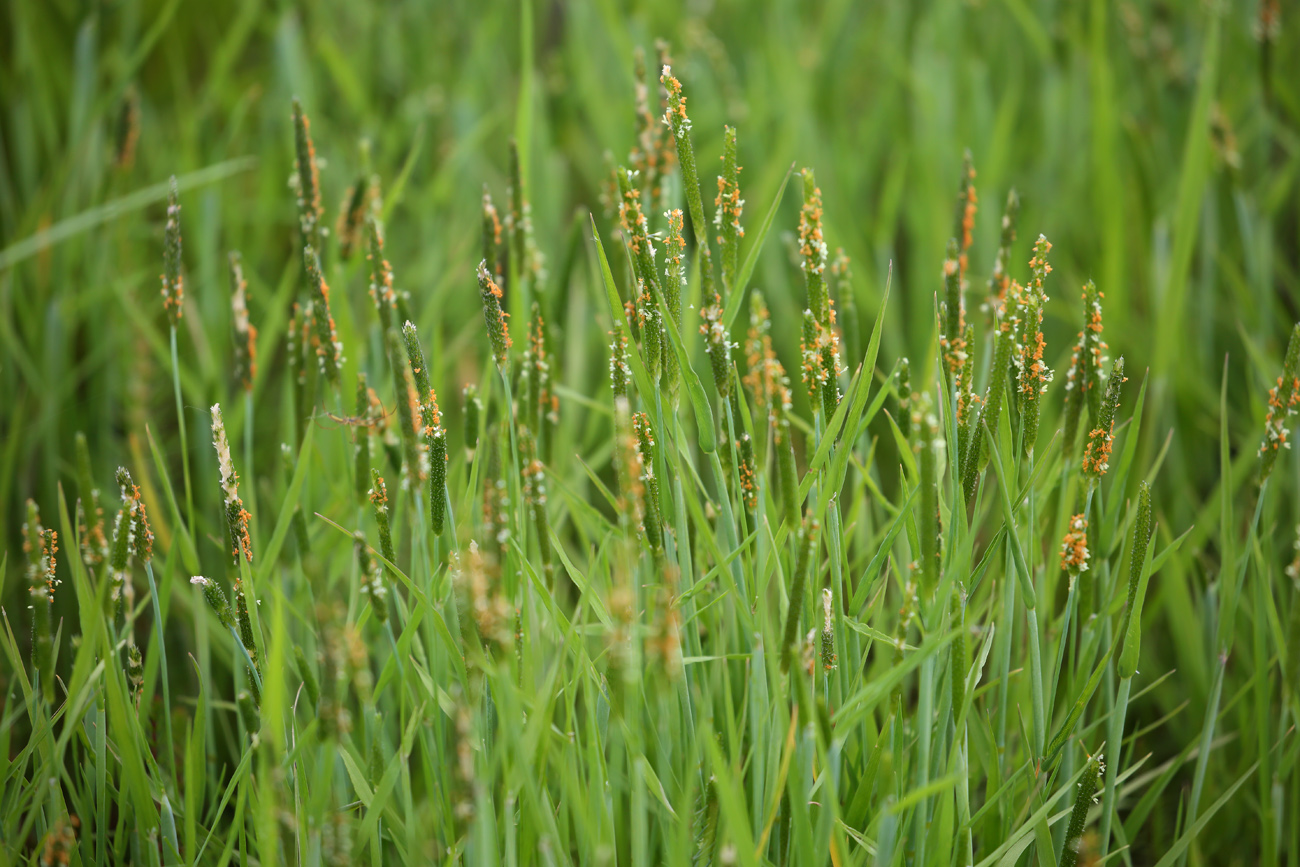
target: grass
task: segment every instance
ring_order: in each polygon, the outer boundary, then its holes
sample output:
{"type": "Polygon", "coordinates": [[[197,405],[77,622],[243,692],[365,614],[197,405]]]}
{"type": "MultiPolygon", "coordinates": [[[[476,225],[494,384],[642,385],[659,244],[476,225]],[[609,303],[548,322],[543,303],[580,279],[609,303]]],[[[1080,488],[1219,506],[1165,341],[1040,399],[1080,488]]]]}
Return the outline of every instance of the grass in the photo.
{"type": "Polygon", "coordinates": [[[210,16],[176,3],[14,4],[6,13],[0,153],[0,519],[7,551],[0,569],[0,858],[6,863],[926,864],[1300,864],[1300,713],[1299,458],[1283,448],[1300,360],[1296,172],[1300,162],[1295,21],[1258,28],[1260,10],[1095,3],[1064,7],[1008,1],[859,7],[845,2],[619,10],[612,4],[450,6],[435,22],[420,4],[263,9],[258,3],[217,3],[210,16]]]}

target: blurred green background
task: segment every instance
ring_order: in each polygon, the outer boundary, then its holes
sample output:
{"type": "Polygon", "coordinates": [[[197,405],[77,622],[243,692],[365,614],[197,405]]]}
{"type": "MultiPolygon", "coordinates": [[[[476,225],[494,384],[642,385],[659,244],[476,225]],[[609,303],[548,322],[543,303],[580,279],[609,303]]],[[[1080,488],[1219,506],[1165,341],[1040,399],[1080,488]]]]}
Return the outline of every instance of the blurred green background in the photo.
{"type": "MultiPolygon", "coordinates": [[[[230,359],[227,251],[243,252],[262,366],[254,401],[260,430],[282,430],[255,443],[253,512],[290,430],[283,390],[284,325],[298,282],[289,98],[299,95],[311,117],[330,221],[366,165],[382,179],[389,258],[412,302],[450,416],[459,412],[452,386],[475,376],[484,356],[475,279],[482,185],[504,199],[509,139],[519,135],[538,241],[547,259],[556,343],[562,347],[566,393],[605,398],[605,334],[591,323],[604,304],[593,292],[587,212],[609,227],[600,199],[611,169],[635,143],[633,52],[666,38],[688,97],[703,184],[709,188],[725,122],[738,128],[746,225],[758,225],[791,163],[815,167],[825,202],[829,243],[850,255],[863,330],[875,315],[892,262],[893,283],[880,364],[926,356],[963,148],[974,154],[980,203],[971,266],[975,304],[991,269],[1008,188],[1023,200],[1012,274],[1024,280],[1031,241],[1042,231],[1052,242],[1047,354],[1059,377],[1047,405],[1056,413],[1087,278],[1106,293],[1106,339],[1136,380],[1151,369],[1139,466],[1149,466],[1169,439],[1159,483],[1160,523],[1176,533],[1195,523],[1184,568],[1154,592],[1170,623],[1149,653],[1187,673],[1160,701],[1169,708],[1208,683],[1202,633],[1210,616],[1191,601],[1217,574],[1219,393],[1226,361],[1228,425],[1233,443],[1255,443],[1290,326],[1300,315],[1300,18],[1269,19],[1269,2],[984,0],[877,4],[853,2],[534,3],[528,29],[515,2],[99,2],[8,0],[0,12],[0,521],[12,564],[27,496],[54,510],[57,483],[71,480],[74,432],[87,432],[96,467],[149,466],[146,422],[180,479],[164,313],[158,297],[165,180],[180,177],[188,290],[180,352],[197,492],[215,503],[216,467],[206,439],[208,405],[229,401],[231,429],[242,429],[230,359]]],[[[789,254],[799,196],[788,190],[754,279],[777,314],[777,346],[793,371],[803,284],[789,254]]],[[[349,373],[381,349],[357,344],[369,330],[363,259],[356,256],[330,274],[349,373]]],[[[1284,504],[1272,533],[1278,559],[1289,544],[1297,506],[1284,504]]],[[[574,441],[596,444],[606,435],[566,415],[574,441]]],[[[1253,447],[1233,451],[1239,483],[1254,469],[1253,447]]],[[[1175,722],[1175,743],[1195,738],[1200,719],[1175,722]]],[[[13,605],[23,590],[10,580],[3,595],[13,605]]],[[[1300,478],[1294,454],[1278,471],[1300,478]]]]}

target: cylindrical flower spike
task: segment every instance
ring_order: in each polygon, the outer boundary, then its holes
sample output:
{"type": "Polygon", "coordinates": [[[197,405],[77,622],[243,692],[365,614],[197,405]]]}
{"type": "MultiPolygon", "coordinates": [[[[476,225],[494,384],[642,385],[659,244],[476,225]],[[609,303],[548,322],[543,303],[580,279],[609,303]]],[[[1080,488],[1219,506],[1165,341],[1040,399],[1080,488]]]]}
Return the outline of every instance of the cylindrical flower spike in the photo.
{"type": "Polygon", "coordinates": [[[729,340],[721,298],[716,292],[711,303],[701,309],[700,314],[704,321],[700,327],[700,333],[705,336],[705,351],[709,355],[716,389],[719,395],[724,401],[728,399],[732,391],[731,372],[732,367],[731,352],[733,345],[729,340]]]}
{"type": "Polygon", "coordinates": [[[292,115],[295,137],[296,173],[290,181],[296,195],[302,244],[319,251],[322,245],[324,230],[318,165],[310,131],[310,122],[303,110],[299,100],[295,97],[292,102],[292,115]]]}
{"type": "Polygon", "coordinates": [[[240,252],[232,251],[229,256],[235,375],[239,378],[246,392],[251,392],[257,368],[256,359],[256,348],[257,328],[251,324],[247,299],[247,282],[244,276],[240,252]]]}
{"type": "Polygon", "coordinates": [[[1014,315],[1018,325],[1016,334],[1019,351],[1015,361],[1018,372],[1018,389],[1021,407],[1023,449],[1026,454],[1032,454],[1038,431],[1041,408],[1041,398],[1052,378],[1053,373],[1044,361],[1045,342],[1041,330],[1043,307],[1048,298],[1043,288],[1045,277],[1052,269],[1045,259],[1052,245],[1040,234],[1029,263],[1034,276],[1021,296],[1021,300],[1014,315]]]}
{"type": "Polygon", "coordinates": [[[385,481],[376,468],[371,468],[371,487],[369,491],[369,497],[378,531],[380,546],[380,554],[391,564],[396,564],[396,554],[392,539],[389,515],[388,498],[385,481]]]}
{"type": "Polygon", "coordinates": [[[481,262],[478,269],[478,280],[486,327],[496,365],[500,371],[506,371],[509,363],[509,350],[512,345],[506,320],[509,316],[501,310],[502,290],[487,269],[486,262],[481,262]]]}
{"type": "Polygon", "coordinates": [[[499,279],[502,274],[498,253],[502,239],[502,224],[489,192],[485,183],[482,198],[482,259],[488,272],[499,279]]]}
{"type": "Polygon", "coordinates": [[[664,325],[659,307],[660,286],[655,264],[656,252],[641,205],[640,192],[632,185],[632,177],[624,167],[619,168],[620,201],[619,210],[620,225],[625,235],[638,287],[637,307],[647,368],[653,377],[659,376],[661,359],[663,366],[663,378],[666,385],[675,379],[675,362],[663,331],[664,325]],[[670,375],[669,368],[674,370],[670,375]]]}
{"type": "Polygon", "coordinates": [[[412,322],[408,321],[402,326],[406,349],[420,400],[419,413],[429,461],[429,493],[431,525],[435,535],[441,535],[444,528],[446,512],[446,472],[447,454],[445,430],[442,425],[436,395],[430,383],[429,373],[415,326],[412,322]]]}
{"type": "Polygon", "coordinates": [[[618,495],[617,510],[626,530],[640,533],[643,529],[643,512],[644,502],[640,450],[633,428],[629,404],[625,397],[615,397],[614,427],[616,472],[618,480],[618,495]]]}
{"type": "Polygon", "coordinates": [[[369,293],[379,315],[382,330],[386,333],[393,325],[393,319],[396,306],[396,296],[391,265],[384,257],[383,252],[384,243],[380,221],[376,215],[371,214],[366,217],[367,241],[367,257],[370,263],[369,293]]]}
{"type": "Polygon", "coordinates": [[[611,335],[611,342],[609,346],[610,358],[609,365],[612,390],[615,397],[626,397],[628,385],[632,377],[629,361],[628,339],[621,320],[616,319],[611,335]]]}
{"type": "Polygon", "coordinates": [[[1282,373],[1269,393],[1269,409],[1265,424],[1265,437],[1258,451],[1261,458],[1260,473],[1260,483],[1265,482],[1272,473],[1280,448],[1290,448],[1288,427],[1290,418],[1300,405],[1300,322],[1294,326],[1289,342],[1282,373]]]}
{"type": "Polygon", "coordinates": [[[1080,848],[1089,810],[1097,801],[1098,792],[1104,785],[1104,777],[1105,767],[1102,754],[1089,758],[1077,788],[1075,801],[1069,825],[1067,829],[1061,856],[1060,867],[1074,867],[1079,861],[1080,848]]]}
{"type": "Polygon", "coordinates": [[[829,672],[837,668],[837,656],[835,649],[833,594],[831,588],[824,588],[822,592],[823,626],[821,633],[821,660],[824,672],[829,672]]]}
{"type": "Polygon", "coordinates": [[[354,477],[355,493],[358,503],[364,503],[367,497],[372,457],[374,422],[370,398],[371,394],[364,371],[359,371],[357,376],[355,441],[354,448],[354,477]]]}
{"type": "Polygon", "coordinates": [[[665,261],[663,289],[665,304],[672,319],[668,324],[680,330],[682,322],[682,293],[686,285],[684,223],[683,212],[679,209],[673,209],[664,213],[668,223],[667,235],[665,241],[665,261]]]}
{"type": "Polygon", "coordinates": [[[811,510],[806,514],[797,534],[795,566],[788,601],[788,608],[782,643],[781,667],[784,672],[789,670],[799,641],[801,616],[810,573],[815,565],[819,524],[812,516],[811,510]]]}
{"type": "Polygon", "coordinates": [[[180,206],[178,200],[178,185],[176,177],[172,176],[169,182],[167,216],[164,233],[164,269],[161,278],[162,284],[161,293],[165,310],[172,328],[176,328],[183,314],[184,288],[184,278],[182,272],[182,240],[180,224],[180,206]]]}
{"type": "Polygon", "coordinates": [[[718,178],[718,194],[715,200],[715,211],[714,224],[719,233],[717,239],[720,248],[722,281],[727,292],[736,291],[735,281],[737,274],[739,243],[745,234],[740,222],[744,201],[740,196],[738,176],[741,169],[737,162],[736,130],[732,127],[724,126],[723,173],[718,178]]]}
{"type": "Polygon", "coordinates": [[[755,528],[755,520],[754,516],[757,508],[758,492],[756,470],[756,464],[752,439],[748,433],[742,433],[739,438],[739,460],[738,471],[740,491],[740,499],[746,515],[747,532],[755,528]]]}
{"type": "Polygon", "coordinates": [[[743,381],[750,390],[758,413],[767,415],[769,423],[775,423],[778,406],[777,393],[787,386],[785,371],[777,357],[771,339],[771,319],[762,293],[755,288],[750,297],[750,326],[746,341],[747,372],[743,381]]]}
{"type": "Polygon", "coordinates": [[[1091,425],[1095,425],[1100,408],[1103,382],[1102,368],[1107,359],[1104,354],[1108,345],[1100,339],[1103,328],[1101,301],[1103,295],[1090,280],[1083,288],[1084,316],[1084,327],[1079,333],[1072,355],[1066,386],[1063,439],[1065,454],[1072,454],[1079,421],[1086,406],[1091,425]]]}
{"type": "Polygon", "coordinates": [[[1088,548],[1088,521],[1084,513],[1071,516],[1069,523],[1069,527],[1061,545],[1060,558],[1061,569],[1066,572],[1072,585],[1080,574],[1088,569],[1091,555],[1088,548]]]}
{"type": "Polygon", "coordinates": [[[683,184],[699,254],[706,257],[701,263],[701,274],[706,284],[711,282],[711,257],[708,252],[709,242],[693,146],[690,135],[691,123],[686,110],[686,101],[680,81],[673,76],[669,65],[663,64],[660,80],[665,89],[666,99],[663,121],[670,129],[676,145],[678,160],[682,170],[683,184]]]}
{"type": "Polygon", "coordinates": [[[387,352],[394,379],[397,413],[407,472],[406,482],[413,490],[416,483],[425,477],[427,473],[419,443],[421,429],[419,393],[412,378],[410,367],[406,360],[405,350],[399,330],[395,328],[386,331],[387,352]]]}
{"type": "Polygon", "coordinates": [[[364,533],[357,531],[354,535],[354,549],[358,563],[362,593],[369,596],[373,612],[380,623],[386,622],[388,616],[387,585],[383,577],[383,566],[370,555],[364,533]]]}
{"type": "MultiPolygon", "coordinates": [[[[340,258],[345,261],[349,260],[358,245],[362,229],[370,204],[378,195],[377,185],[373,183],[363,174],[345,191],[335,228],[337,237],[340,258]]],[[[368,143],[363,141],[363,147],[368,159],[368,143]]]]}
{"type": "Polygon", "coordinates": [[[304,249],[304,255],[307,265],[307,279],[312,292],[316,347],[316,352],[321,372],[331,385],[338,386],[343,358],[343,347],[338,337],[335,323],[330,311],[329,287],[324,278],[319,257],[315,248],[309,246],[304,249]]]}
{"type": "Polygon", "coordinates": [[[961,282],[961,292],[965,291],[965,276],[968,269],[968,252],[973,242],[973,231],[978,202],[974,180],[976,176],[971,151],[965,150],[963,157],[963,163],[955,212],[953,237],[960,240],[959,267],[959,278],[961,282]]]}
{"type": "Polygon", "coordinates": [[[652,428],[647,413],[639,412],[632,416],[633,431],[637,441],[640,467],[640,480],[643,493],[645,534],[658,565],[662,566],[663,555],[663,523],[661,506],[659,481],[655,471],[655,455],[657,447],[652,428]]]}
{"type": "Polygon", "coordinates": [[[1084,476],[1093,479],[1100,479],[1108,469],[1113,437],[1113,428],[1123,382],[1124,360],[1122,356],[1114,362],[1093,428],[1089,435],[1082,460],[1081,469],[1084,476]]]}
{"type": "Polygon", "coordinates": [[[822,223],[823,209],[820,189],[816,184],[812,168],[804,168],[802,174],[804,201],[801,209],[798,236],[801,269],[805,275],[807,306],[817,323],[827,330],[834,324],[824,274],[828,256],[828,249],[824,237],[822,223]]]}
{"type": "Polygon", "coordinates": [[[1016,226],[1020,204],[1018,194],[1012,188],[1008,193],[1007,200],[1001,223],[1001,234],[1000,243],[992,274],[989,281],[989,307],[1000,317],[1004,316],[1007,297],[1010,281],[1008,270],[1010,263],[1011,248],[1016,238],[1016,226]]]}
{"type": "Polygon", "coordinates": [[[227,597],[219,585],[210,579],[203,576],[193,576],[190,580],[191,584],[198,586],[202,591],[206,602],[224,626],[232,629],[235,625],[234,615],[227,597]]]}
{"type": "Polygon", "coordinates": [[[798,482],[794,449],[792,425],[789,419],[789,412],[791,408],[789,389],[782,383],[778,388],[772,405],[776,408],[773,443],[776,456],[777,473],[776,477],[784,507],[785,520],[791,529],[797,525],[802,504],[798,495],[798,482]]]}
{"type": "Polygon", "coordinates": [[[1123,643],[1118,665],[1118,672],[1121,678],[1130,678],[1136,673],[1141,641],[1141,610],[1143,600],[1141,594],[1141,579],[1149,543],[1153,531],[1151,493],[1149,484],[1144,480],[1140,487],[1138,508],[1130,546],[1131,552],[1126,604],[1122,631],[1123,643]]]}
{"type": "Polygon", "coordinates": [[[939,337],[939,345],[943,352],[944,365],[953,376],[959,374],[966,361],[965,350],[961,343],[966,327],[965,312],[961,289],[961,251],[956,238],[948,238],[948,251],[943,258],[943,297],[942,314],[943,330],[939,337]]]}
{"type": "Polygon", "coordinates": [[[238,571],[238,560],[241,550],[248,562],[252,562],[253,553],[248,528],[249,513],[245,509],[238,492],[238,477],[233,466],[229,444],[219,403],[211,407],[213,444],[217,455],[222,488],[230,554],[233,568],[238,571]]]}

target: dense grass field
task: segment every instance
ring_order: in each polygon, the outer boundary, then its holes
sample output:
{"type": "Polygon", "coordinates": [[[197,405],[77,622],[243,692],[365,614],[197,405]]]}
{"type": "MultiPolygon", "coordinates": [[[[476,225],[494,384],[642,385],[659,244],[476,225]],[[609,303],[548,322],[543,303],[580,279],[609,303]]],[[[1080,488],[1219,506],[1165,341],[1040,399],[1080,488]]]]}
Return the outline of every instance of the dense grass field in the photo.
{"type": "Polygon", "coordinates": [[[939,0],[935,2],[435,3],[9,0],[0,21],[0,864],[267,864],[1300,865],[1300,455],[1289,447],[1300,389],[1300,21],[1278,2],[939,0]]]}

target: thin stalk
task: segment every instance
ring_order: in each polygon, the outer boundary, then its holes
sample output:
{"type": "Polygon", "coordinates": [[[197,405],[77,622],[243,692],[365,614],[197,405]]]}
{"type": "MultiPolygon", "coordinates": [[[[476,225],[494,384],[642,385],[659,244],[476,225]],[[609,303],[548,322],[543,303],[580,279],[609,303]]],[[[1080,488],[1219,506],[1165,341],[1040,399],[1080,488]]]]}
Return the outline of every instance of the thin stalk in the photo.
{"type": "Polygon", "coordinates": [[[1104,859],[1109,850],[1109,843],[1112,823],[1117,813],[1115,801],[1115,790],[1118,768],[1122,755],[1122,740],[1126,714],[1131,688],[1131,678],[1121,678],[1115,705],[1111,712],[1106,742],[1110,745],[1111,759],[1106,768],[1104,804],[1102,810],[1098,849],[1098,860],[1104,859]]]}

